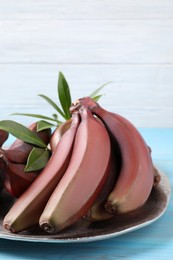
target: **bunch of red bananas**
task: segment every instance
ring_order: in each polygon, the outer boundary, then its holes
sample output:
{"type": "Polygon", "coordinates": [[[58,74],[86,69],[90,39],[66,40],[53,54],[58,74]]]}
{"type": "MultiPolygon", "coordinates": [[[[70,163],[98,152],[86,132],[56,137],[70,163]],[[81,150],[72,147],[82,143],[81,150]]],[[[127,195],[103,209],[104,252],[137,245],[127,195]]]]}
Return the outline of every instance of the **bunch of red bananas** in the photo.
{"type": "Polygon", "coordinates": [[[116,214],[124,214],[135,210],[143,206],[147,200],[154,185],[159,182],[159,175],[153,165],[151,155],[151,151],[138,131],[128,120],[117,114],[112,113],[104,109],[90,97],[80,99],[71,105],[70,109],[71,115],[71,119],[62,124],[50,136],[50,132],[44,130],[41,137],[49,143],[52,153],[48,163],[38,176],[34,173],[27,174],[23,172],[22,168],[26,161],[26,149],[28,153],[31,149],[30,145],[19,141],[4,152],[5,161],[1,155],[1,164],[4,163],[4,167],[5,177],[4,184],[7,190],[18,197],[4,219],[3,223],[4,227],[12,232],[19,232],[38,225],[48,233],[55,233],[75,223],[82,218],[89,222],[107,220],[111,218],[116,214]],[[20,161],[15,160],[20,157],[20,161]]]}

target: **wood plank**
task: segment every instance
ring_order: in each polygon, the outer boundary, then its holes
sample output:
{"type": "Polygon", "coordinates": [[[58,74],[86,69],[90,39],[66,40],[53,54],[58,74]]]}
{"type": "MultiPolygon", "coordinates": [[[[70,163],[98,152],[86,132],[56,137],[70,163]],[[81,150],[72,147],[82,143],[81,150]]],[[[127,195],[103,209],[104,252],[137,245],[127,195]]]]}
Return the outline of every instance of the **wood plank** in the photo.
{"type": "MultiPolygon", "coordinates": [[[[52,65],[30,65],[2,64],[0,67],[0,84],[1,88],[0,103],[1,112],[0,115],[1,119],[5,119],[10,114],[14,112],[29,112],[36,113],[51,114],[55,111],[49,107],[49,105],[36,95],[41,93],[49,96],[56,101],[56,91],[58,72],[62,71],[66,77],[69,83],[71,89],[73,102],[80,97],[88,95],[94,90],[106,82],[113,81],[113,83],[107,86],[102,92],[105,96],[99,101],[103,106],[109,110],[122,114],[133,122],[137,127],[173,127],[173,93],[172,89],[173,75],[173,66],[149,65],[142,66],[118,65],[52,65]]],[[[31,122],[31,118],[17,117],[14,118],[25,123],[31,122]]]]}
{"type": "Polygon", "coordinates": [[[158,21],[103,21],[49,21],[35,20],[4,21],[0,20],[0,63],[49,63],[98,64],[96,63],[119,64],[125,63],[132,64],[157,63],[173,63],[172,47],[173,45],[173,20],[167,21],[160,20],[158,21]]]}
{"type": "Polygon", "coordinates": [[[96,19],[100,20],[105,19],[164,19],[173,19],[173,2],[170,0],[147,0],[143,1],[137,0],[108,0],[104,1],[96,0],[87,0],[83,1],[77,0],[36,0],[38,1],[30,0],[24,0],[26,1],[18,0],[1,0],[0,5],[1,5],[0,12],[0,19],[48,19],[52,20],[57,19],[96,19]]]}

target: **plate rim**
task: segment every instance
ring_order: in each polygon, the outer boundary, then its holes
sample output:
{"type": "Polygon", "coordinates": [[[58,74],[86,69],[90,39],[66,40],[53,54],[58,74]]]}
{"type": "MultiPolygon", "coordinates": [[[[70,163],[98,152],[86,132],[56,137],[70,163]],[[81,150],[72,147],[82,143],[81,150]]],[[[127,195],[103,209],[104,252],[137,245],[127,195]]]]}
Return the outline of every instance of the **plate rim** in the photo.
{"type": "Polygon", "coordinates": [[[165,205],[164,209],[155,217],[142,223],[135,225],[132,226],[128,228],[125,228],[119,231],[115,232],[110,232],[105,234],[89,236],[79,237],[60,238],[40,237],[34,237],[34,235],[29,236],[25,236],[19,233],[14,234],[12,233],[2,233],[0,230],[0,239],[3,239],[17,241],[29,242],[52,243],[75,243],[92,242],[104,240],[112,238],[123,235],[136,230],[140,229],[149,225],[156,221],[161,217],[162,217],[165,212],[167,209],[170,200],[171,194],[171,187],[169,179],[165,172],[161,170],[156,166],[155,165],[156,168],[159,172],[161,176],[161,180],[159,184],[159,186],[162,191],[166,196],[165,205]]]}

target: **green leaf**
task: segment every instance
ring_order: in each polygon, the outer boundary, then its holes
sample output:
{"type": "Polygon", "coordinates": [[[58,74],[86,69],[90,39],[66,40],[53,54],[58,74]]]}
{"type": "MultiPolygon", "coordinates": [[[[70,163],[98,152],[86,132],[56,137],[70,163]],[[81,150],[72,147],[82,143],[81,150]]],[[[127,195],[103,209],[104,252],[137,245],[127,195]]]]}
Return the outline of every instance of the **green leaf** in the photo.
{"type": "Polygon", "coordinates": [[[94,96],[92,99],[97,102],[102,96],[103,95],[96,95],[98,96],[94,96]]]}
{"type": "Polygon", "coordinates": [[[38,114],[23,113],[14,113],[11,115],[18,115],[32,117],[43,119],[50,120],[48,121],[53,121],[57,123],[59,123],[59,121],[53,118],[38,114]]]}
{"type": "Polygon", "coordinates": [[[38,135],[26,127],[14,121],[10,120],[3,120],[1,121],[0,122],[0,129],[4,130],[8,132],[17,138],[23,140],[23,141],[28,143],[33,144],[39,147],[45,148],[48,146],[37,136],[38,135]]]}
{"type": "Polygon", "coordinates": [[[46,165],[50,157],[50,151],[48,149],[34,148],[33,148],[28,157],[26,166],[25,168],[25,172],[36,171],[44,168],[46,165]]]}
{"type": "Polygon", "coordinates": [[[43,120],[42,120],[38,122],[37,123],[37,132],[47,129],[52,128],[54,125],[50,123],[43,120]]]}
{"type": "Polygon", "coordinates": [[[61,109],[57,106],[55,102],[53,101],[48,97],[44,95],[40,94],[38,96],[42,97],[44,99],[57,111],[58,111],[59,115],[60,113],[62,117],[66,119],[66,116],[61,109]]]}
{"type": "Polygon", "coordinates": [[[69,109],[71,105],[71,96],[69,87],[67,82],[63,74],[62,73],[62,72],[59,73],[58,86],[58,93],[60,102],[64,112],[66,116],[65,120],[66,119],[70,119],[71,117],[69,110],[69,109]]]}
{"type": "Polygon", "coordinates": [[[92,97],[90,98],[94,98],[96,95],[97,97],[97,95],[100,91],[102,89],[107,85],[113,82],[111,81],[109,82],[108,82],[104,84],[98,88],[88,96],[92,97]]]}

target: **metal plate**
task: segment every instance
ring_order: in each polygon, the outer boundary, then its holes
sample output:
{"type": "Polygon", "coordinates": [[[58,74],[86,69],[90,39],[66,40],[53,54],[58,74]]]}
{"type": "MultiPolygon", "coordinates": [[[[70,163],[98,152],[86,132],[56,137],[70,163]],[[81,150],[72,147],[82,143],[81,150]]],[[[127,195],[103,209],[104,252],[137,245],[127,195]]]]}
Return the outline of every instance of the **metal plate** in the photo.
{"type": "Polygon", "coordinates": [[[0,198],[0,238],[14,240],[38,242],[61,243],[83,242],[87,242],[101,240],[110,238],[115,237],[146,226],[152,223],[161,217],[167,208],[170,197],[171,191],[170,184],[168,179],[165,173],[158,171],[161,175],[161,181],[158,187],[153,189],[151,193],[149,198],[143,207],[133,212],[127,214],[121,215],[116,216],[110,220],[89,224],[84,220],[82,220],[70,227],[65,229],[57,234],[48,234],[43,231],[38,227],[17,234],[13,234],[3,228],[2,223],[4,217],[8,210],[11,206],[13,202],[12,198],[7,194],[3,193],[0,198]]]}

